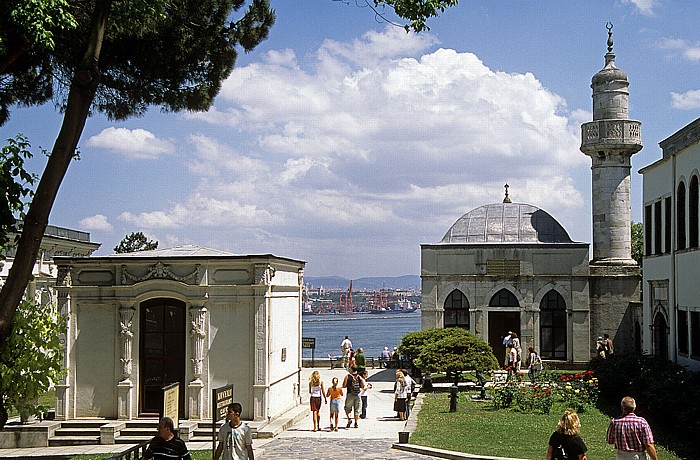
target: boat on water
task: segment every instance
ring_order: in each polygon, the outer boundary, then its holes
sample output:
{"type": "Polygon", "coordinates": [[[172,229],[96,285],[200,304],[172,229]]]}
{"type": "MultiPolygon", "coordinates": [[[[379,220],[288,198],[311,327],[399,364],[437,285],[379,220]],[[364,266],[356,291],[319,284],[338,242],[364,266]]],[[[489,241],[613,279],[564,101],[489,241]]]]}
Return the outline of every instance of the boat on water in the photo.
{"type": "Polygon", "coordinates": [[[390,304],[385,307],[377,307],[368,311],[372,314],[383,314],[406,313],[412,313],[420,309],[420,306],[411,301],[407,299],[404,299],[390,304]]]}

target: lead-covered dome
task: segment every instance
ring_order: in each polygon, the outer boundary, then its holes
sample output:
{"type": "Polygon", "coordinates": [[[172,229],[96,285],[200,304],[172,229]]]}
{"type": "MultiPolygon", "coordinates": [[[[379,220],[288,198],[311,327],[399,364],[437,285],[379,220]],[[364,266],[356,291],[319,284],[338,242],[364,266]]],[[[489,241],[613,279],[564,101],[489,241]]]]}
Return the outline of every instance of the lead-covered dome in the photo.
{"type": "Polygon", "coordinates": [[[563,226],[547,212],[532,205],[519,203],[497,203],[479,207],[465,214],[456,221],[442,239],[441,243],[540,243],[573,243],[563,226]]]}

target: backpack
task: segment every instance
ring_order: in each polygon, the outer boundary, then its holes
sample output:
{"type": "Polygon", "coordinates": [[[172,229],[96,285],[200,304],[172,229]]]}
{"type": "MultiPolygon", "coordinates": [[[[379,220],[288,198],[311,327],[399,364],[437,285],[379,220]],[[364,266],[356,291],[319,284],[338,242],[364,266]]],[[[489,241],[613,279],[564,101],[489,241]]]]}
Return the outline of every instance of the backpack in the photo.
{"type": "Polygon", "coordinates": [[[535,371],[541,371],[542,369],[542,361],[541,357],[537,354],[535,354],[533,365],[535,371]]]}
{"type": "Polygon", "coordinates": [[[349,393],[352,394],[360,394],[361,389],[360,384],[360,378],[359,376],[355,376],[349,375],[351,379],[347,381],[347,388],[349,393]]]}

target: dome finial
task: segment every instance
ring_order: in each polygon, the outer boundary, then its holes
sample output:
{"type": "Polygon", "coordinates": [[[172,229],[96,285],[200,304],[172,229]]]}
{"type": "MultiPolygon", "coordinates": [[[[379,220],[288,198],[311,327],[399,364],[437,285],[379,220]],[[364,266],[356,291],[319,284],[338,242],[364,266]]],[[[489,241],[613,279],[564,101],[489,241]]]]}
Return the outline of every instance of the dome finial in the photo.
{"type": "Polygon", "coordinates": [[[505,196],[503,200],[503,203],[511,203],[508,192],[509,185],[507,183],[504,185],[505,191],[505,196]]]}
{"type": "Polygon", "coordinates": [[[610,22],[606,22],[606,27],[608,31],[607,47],[609,53],[612,53],[613,49],[613,41],[612,34],[613,24],[610,22]]]}

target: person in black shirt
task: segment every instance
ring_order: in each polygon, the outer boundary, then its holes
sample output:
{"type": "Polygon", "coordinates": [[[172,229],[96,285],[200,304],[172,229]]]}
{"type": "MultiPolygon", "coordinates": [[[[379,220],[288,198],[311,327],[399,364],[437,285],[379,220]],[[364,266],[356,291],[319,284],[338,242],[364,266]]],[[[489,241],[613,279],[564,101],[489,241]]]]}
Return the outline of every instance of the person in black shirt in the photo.
{"type": "Polygon", "coordinates": [[[567,408],[557,425],[556,431],[550,437],[547,451],[546,460],[587,460],[585,453],[588,449],[579,434],[580,430],[580,421],[576,412],[567,408]]]}
{"type": "Polygon", "coordinates": [[[144,459],[167,460],[177,459],[188,460],[192,459],[185,444],[182,440],[174,435],[174,423],[172,419],[168,417],[164,417],[160,421],[157,428],[159,434],[153,438],[150,443],[142,458],[144,459]]]}

